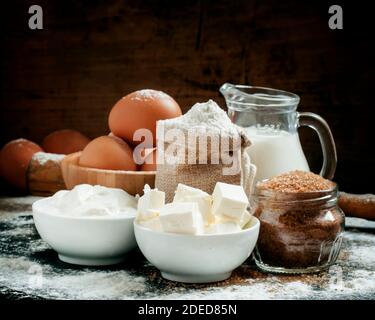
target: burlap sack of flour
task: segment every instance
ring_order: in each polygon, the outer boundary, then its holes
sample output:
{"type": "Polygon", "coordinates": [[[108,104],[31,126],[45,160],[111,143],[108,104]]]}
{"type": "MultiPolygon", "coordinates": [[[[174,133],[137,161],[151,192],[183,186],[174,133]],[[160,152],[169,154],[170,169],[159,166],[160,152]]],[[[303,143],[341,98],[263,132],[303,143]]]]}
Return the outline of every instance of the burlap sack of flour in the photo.
{"type": "Polygon", "coordinates": [[[157,140],[158,154],[155,186],[166,193],[166,202],[173,201],[174,192],[178,184],[181,183],[198,188],[211,194],[217,181],[233,184],[242,185],[249,197],[251,190],[256,168],[251,162],[245,149],[249,147],[251,143],[242,129],[232,123],[225,112],[214,102],[210,100],[206,103],[197,103],[184,115],[174,119],[163,120],[157,122],[157,140]]]}

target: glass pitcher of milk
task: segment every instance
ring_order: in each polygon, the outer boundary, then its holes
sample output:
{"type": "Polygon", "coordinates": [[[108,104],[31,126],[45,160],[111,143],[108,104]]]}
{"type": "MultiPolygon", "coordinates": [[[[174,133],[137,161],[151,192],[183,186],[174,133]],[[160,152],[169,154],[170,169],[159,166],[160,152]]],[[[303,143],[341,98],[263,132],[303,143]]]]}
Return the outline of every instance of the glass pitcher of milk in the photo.
{"type": "Polygon", "coordinates": [[[316,131],[321,143],[323,154],[323,164],[320,175],[328,179],[332,179],[335,172],[337,160],[335,144],[331,131],[325,120],[316,114],[307,112],[300,113],[296,111],[300,99],[298,95],[284,91],[268,88],[240,85],[226,83],[220,87],[220,91],[225,98],[228,109],[228,114],[232,121],[246,130],[252,143],[248,150],[251,160],[257,167],[256,182],[261,180],[270,178],[279,174],[293,170],[309,171],[309,167],[301,146],[298,131],[298,126],[308,126],[316,131]]]}

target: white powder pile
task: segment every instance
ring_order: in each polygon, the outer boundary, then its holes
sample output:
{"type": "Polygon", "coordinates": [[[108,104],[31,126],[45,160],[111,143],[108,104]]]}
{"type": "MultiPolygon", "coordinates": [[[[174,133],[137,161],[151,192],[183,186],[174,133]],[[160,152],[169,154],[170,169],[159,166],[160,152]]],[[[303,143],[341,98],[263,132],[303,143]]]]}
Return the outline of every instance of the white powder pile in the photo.
{"type": "Polygon", "coordinates": [[[170,98],[167,94],[161,91],[159,91],[151,89],[145,89],[137,91],[136,92],[131,98],[131,100],[136,100],[141,101],[157,99],[163,99],[170,98]]]}
{"type": "Polygon", "coordinates": [[[184,130],[195,130],[206,129],[206,132],[210,133],[211,132],[215,134],[227,135],[231,137],[238,136],[239,132],[239,128],[233,124],[227,115],[212,99],[204,103],[197,103],[185,114],[179,117],[162,121],[160,121],[164,126],[165,130],[176,128],[184,130]]]}
{"type": "Polygon", "coordinates": [[[62,162],[60,161],[66,156],[62,154],[47,153],[45,152],[38,152],[33,155],[32,159],[41,165],[44,165],[48,163],[49,162],[58,163],[62,162]]]}

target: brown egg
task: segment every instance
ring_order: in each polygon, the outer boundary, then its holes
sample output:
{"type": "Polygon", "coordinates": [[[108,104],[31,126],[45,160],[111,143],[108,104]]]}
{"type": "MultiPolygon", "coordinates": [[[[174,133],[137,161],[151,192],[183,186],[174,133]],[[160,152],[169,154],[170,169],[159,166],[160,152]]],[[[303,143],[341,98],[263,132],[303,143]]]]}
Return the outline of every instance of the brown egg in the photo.
{"type": "Polygon", "coordinates": [[[45,152],[61,154],[68,154],[80,151],[84,149],[86,145],[90,142],[90,139],[78,131],[74,130],[66,129],[55,131],[45,137],[43,141],[42,146],[45,152]]]}
{"type": "Polygon", "coordinates": [[[15,187],[22,190],[26,189],[26,175],[28,166],[31,159],[33,155],[37,152],[43,151],[41,147],[35,143],[31,141],[24,139],[18,139],[9,142],[4,146],[0,152],[0,175],[6,182],[15,187]]]}
{"type": "Polygon", "coordinates": [[[133,151],[126,142],[119,138],[114,136],[101,136],[91,141],[83,150],[79,160],[79,165],[85,167],[114,170],[129,170],[134,171],[138,169],[133,159],[133,151]]]}
{"type": "Polygon", "coordinates": [[[145,157],[144,163],[140,166],[140,170],[143,171],[156,171],[157,167],[156,165],[157,157],[157,149],[155,148],[151,149],[144,149],[143,155],[147,155],[145,157]],[[151,163],[147,163],[148,161],[152,161],[151,163]]]}
{"type": "Polygon", "coordinates": [[[117,102],[112,109],[109,115],[109,126],[112,133],[117,136],[122,138],[132,145],[137,145],[142,141],[133,141],[134,132],[138,129],[145,128],[151,131],[153,140],[151,147],[156,145],[156,121],[180,116],[182,113],[180,108],[176,101],[170,96],[163,92],[150,89],[144,89],[129,94],[117,102]]]}

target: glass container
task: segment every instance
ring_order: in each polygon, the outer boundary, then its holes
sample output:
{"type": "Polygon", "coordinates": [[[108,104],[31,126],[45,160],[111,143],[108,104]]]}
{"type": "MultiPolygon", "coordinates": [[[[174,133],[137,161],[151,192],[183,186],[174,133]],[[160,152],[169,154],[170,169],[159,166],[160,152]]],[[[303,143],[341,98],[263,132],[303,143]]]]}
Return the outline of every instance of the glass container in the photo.
{"type": "Polygon", "coordinates": [[[337,205],[338,191],[336,185],[330,190],[311,192],[288,193],[271,190],[261,190],[257,189],[254,198],[255,211],[254,215],[260,220],[260,234],[254,254],[256,264],[261,270],[269,272],[294,274],[316,272],[323,270],[335,263],[341,248],[345,217],[342,211],[337,205]]]}

